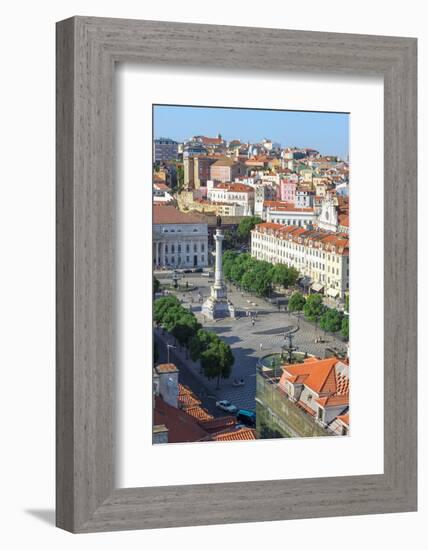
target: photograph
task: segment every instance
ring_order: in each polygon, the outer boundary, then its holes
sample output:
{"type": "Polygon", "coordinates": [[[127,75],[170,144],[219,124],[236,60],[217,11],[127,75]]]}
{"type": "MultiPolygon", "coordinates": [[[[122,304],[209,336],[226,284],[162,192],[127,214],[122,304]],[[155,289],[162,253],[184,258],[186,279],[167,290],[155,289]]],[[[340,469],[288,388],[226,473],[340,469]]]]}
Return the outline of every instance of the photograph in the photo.
{"type": "Polygon", "coordinates": [[[350,239],[349,220],[349,113],[341,113],[169,105],[153,105],[153,443],[209,442],[302,437],[346,436],[350,433],[349,272],[350,239]]]}

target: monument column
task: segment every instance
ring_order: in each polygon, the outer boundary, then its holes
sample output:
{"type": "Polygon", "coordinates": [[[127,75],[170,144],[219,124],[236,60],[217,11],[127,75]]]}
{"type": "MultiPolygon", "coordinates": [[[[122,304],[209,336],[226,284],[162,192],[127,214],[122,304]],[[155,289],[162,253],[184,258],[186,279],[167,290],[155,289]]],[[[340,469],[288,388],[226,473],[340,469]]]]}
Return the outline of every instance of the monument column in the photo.
{"type": "Polygon", "coordinates": [[[216,229],[216,233],[214,237],[216,243],[215,260],[215,281],[214,286],[217,288],[222,288],[223,286],[222,258],[222,243],[224,236],[221,229],[216,229]]]}
{"type": "Polygon", "coordinates": [[[215,272],[214,283],[211,287],[211,294],[204,303],[202,307],[202,314],[209,319],[215,319],[227,317],[235,318],[235,309],[232,303],[227,298],[227,290],[224,283],[222,265],[222,242],[224,238],[222,230],[217,228],[214,238],[216,244],[215,255],[215,272]]]}

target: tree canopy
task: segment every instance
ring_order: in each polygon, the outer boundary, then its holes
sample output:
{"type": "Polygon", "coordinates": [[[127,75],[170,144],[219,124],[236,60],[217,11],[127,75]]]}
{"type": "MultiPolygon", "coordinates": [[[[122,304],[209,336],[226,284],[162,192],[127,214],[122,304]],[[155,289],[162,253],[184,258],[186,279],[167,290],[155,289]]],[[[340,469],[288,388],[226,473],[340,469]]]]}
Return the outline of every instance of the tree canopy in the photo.
{"type": "Polygon", "coordinates": [[[296,311],[302,311],[305,305],[306,301],[306,299],[303,294],[297,291],[291,295],[291,296],[288,303],[288,307],[289,311],[293,312],[296,311]]]}
{"type": "Polygon", "coordinates": [[[153,293],[155,294],[159,291],[160,287],[160,283],[158,279],[157,278],[153,276],[153,293]]]}
{"type": "Polygon", "coordinates": [[[232,251],[226,251],[223,256],[223,269],[225,278],[250,292],[253,292],[260,296],[267,296],[271,291],[273,284],[277,284],[287,287],[295,284],[298,276],[297,270],[284,264],[273,265],[268,262],[255,259],[248,253],[239,253],[232,251]]]}
{"type": "Polygon", "coordinates": [[[262,222],[262,219],[258,216],[247,216],[242,219],[239,224],[237,230],[237,235],[241,242],[249,242],[250,237],[252,229],[258,224],[262,222]]]}
{"type": "Polygon", "coordinates": [[[294,267],[290,267],[285,264],[280,263],[273,266],[272,273],[272,282],[285,288],[292,286],[296,283],[299,273],[294,267]]]}
{"type": "Polygon", "coordinates": [[[341,330],[343,317],[343,313],[335,309],[326,309],[320,318],[319,324],[321,329],[330,332],[337,332],[341,330]]]}
{"type": "Polygon", "coordinates": [[[204,374],[210,379],[217,378],[218,385],[221,378],[227,378],[230,376],[232,367],[234,363],[234,357],[229,345],[221,340],[215,333],[204,330],[194,314],[181,305],[178,299],[175,296],[171,295],[155,300],[153,310],[154,320],[157,324],[162,326],[175,337],[180,344],[185,346],[190,351],[190,355],[193,361],[200,360],[204,374]]]}
{"type": "Polygon", "coordinates": [[[306,302],[303,309],[305,317],[309,320],[313,321],[317,321],[325,311],[325,307],[323,304],[322,296],[318,294],[312,294],[307,297],[306,302]]]}
{"type": "Polygon", "coordinates": [[[344,338],[348,341],[349,339],[349,316],[344,316],[342,320],[341,327],[341,333],[344,338]]]}

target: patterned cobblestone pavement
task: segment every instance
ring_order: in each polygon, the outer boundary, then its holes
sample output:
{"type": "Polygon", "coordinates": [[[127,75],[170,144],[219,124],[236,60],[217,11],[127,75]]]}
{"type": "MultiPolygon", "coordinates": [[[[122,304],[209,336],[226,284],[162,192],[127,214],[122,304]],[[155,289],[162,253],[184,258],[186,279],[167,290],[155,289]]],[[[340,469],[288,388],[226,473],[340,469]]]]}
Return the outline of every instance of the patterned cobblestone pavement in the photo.
{"type": "Polygon", "coordinates": [[[271,353],[280,353],[285,342],[283,333],[298,325],[300,329],[295,333],[293,344],[297,346],[299,351],[323,357],[328,346],[344,350],[346,346],[341,340],[331,335],[324,336],[323,332],[310,323],[293,315],[289,315],[283,308],[279,312],[277,305],[241,292],[228,285],[228,296],[241,316],[236,319],[226,319],[215,321],[206,321],[201,315],[201,303],[209,294],[210,281],[203,277],[192,277],[187,280],[198,287],[196,291],[177,294],[183,304],[192,310],[206,329],[214,331],[231,346],[235,359],[231,377],[221,381],[221,388],[216,390],[216,381],[206,379],[201,373],[198,365],[187,359],[186,364],[198,376],[205,387],[219,399],[228,399],[239,408],[255,409],[256,376],[256,366],[259,358],[271,353]],[[256,315],[254,327],[249,316],[245,316],[248,309],[256,315]],[[234,379],[244,380],[244,385],[237,387],[233,386],[234,379]],[[322,335],[325,339],[326,343],[316,343],[315,340],[322,335]]]}

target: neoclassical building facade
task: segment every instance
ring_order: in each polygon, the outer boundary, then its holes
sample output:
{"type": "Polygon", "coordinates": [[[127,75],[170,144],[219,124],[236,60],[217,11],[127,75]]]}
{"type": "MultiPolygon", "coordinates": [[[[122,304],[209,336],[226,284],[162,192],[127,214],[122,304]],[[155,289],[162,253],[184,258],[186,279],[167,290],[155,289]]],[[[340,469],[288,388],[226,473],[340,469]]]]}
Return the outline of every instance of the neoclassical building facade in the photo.
{"type": "Polygon", "coordinates": [[[155,268],[164,267],[178,268],[195,267],[204,267],[208,265],[208,226],[194,215],[182,212],[173,206],[155,205],[153,209],[153,264],[155,268]]]}

